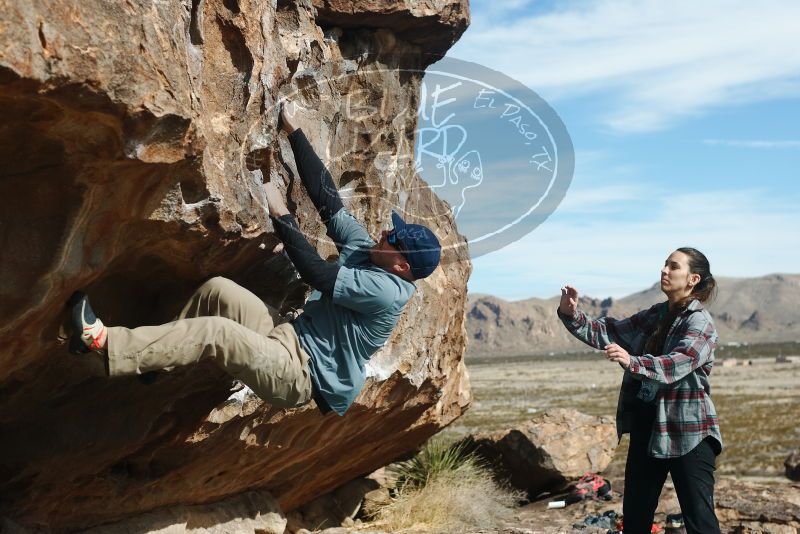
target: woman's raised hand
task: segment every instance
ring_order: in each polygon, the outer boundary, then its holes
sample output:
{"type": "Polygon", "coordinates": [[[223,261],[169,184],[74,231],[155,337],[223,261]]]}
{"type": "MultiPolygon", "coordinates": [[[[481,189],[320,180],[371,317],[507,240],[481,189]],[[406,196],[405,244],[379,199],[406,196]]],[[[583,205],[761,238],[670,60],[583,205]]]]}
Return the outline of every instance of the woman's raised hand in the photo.
{"type": "Polygon", "coordinates": [[[572,318],[575,314],[577,309],[578,291],[573,287],[569,285],[566,285],[561,288],[561,298],[559,307],[559,311],[564,315],[572,318]]]}

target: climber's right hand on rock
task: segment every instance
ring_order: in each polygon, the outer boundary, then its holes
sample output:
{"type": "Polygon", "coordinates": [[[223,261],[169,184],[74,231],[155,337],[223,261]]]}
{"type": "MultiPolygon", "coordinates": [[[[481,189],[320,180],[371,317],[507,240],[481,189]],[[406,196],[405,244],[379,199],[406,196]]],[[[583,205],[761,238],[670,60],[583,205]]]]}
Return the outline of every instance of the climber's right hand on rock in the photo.
{"type": "Polygon", "coordinates": [[[280,105],[280,127],[288,134],[290,134],[296,130],[295,119],[297,111],[297,105],[294,103],[284,99],[280,105]]]}
{"type": "Polygon", "coordinates": [[[559,308],[559,312],[564,315],[573,318],[577,310],[578,290],[570,285],[566,285],[561,288],[561,298],[559,308]]]}
{"type": "Polygon", "coordinates": [[[273,217],[277,218],[290,213],[286,204],[283,194],[273,182],[268,182],[264,184],[265,193],[268,206],[269,214],[273,217]]]}

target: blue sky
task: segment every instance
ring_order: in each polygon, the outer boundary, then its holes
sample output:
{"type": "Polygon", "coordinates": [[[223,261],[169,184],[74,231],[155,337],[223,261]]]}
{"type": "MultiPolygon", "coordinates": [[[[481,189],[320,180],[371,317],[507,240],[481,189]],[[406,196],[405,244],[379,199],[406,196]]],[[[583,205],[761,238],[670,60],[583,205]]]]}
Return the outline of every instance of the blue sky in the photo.
{"type": "Polygon", "coordinates": [[[800,55],[796,21],[800,19],[799,2],[664,2],[608,0],[557,3],[519,0],[472,0],[472,25],[447,55],[489,66],[523,83],[547,100],[565,123],[575,148],[575,172],[571,187],[557,211],[531,233],[500,250],[476,258],[468,290],[511,299],[554,296],[565,282],[575,285],[584,295],[621,297],[654,284],[666,256],[678,246],[694,246],[706,253],[717,276],[756,276],[777,272],[800,272],[800,55]]]}

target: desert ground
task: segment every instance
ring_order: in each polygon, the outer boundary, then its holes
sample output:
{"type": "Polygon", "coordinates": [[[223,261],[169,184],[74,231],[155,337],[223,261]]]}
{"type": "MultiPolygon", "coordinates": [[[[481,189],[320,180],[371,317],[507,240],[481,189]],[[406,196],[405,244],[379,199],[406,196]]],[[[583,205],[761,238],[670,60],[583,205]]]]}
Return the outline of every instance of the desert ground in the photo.
{"type": "MultiPolygon", "coordinates": [[[[738,355],[740,363],[750,361],[751,365],[723,366],[719,357],[711,377],[712,397],[718,409],[725,448],[717,463],[718,497],[724,499],[725,488],[734,488],[741,483],[763,484],[796,492],[796,488],[784,476],[783,461],[800,443],[800,363],[776,363],[775,350],[737,352],[728,349],[727,356],[738,355]]],[[[467,361],[475,399],[470,411],[441,434],[440,439],[453,440],[468,434],[508,428],[550,408],[574,408],[592,415],[614,415],[622,371],[616,364],[608,363],[599,352],[557,356],[523,356],[508,358],[475,358],[467,361]]],[[[518,510],[515,528],[529,532],[570,532],[569,525],[588,514],[611,509],[621,512],[621,500],[616,490],[617,498],[608,503],[591,502],[572,506],[564,510],[546,510],[547,497],[518,510]]],[[[604,473],[617,491],[623,489],[627,437],[623,437],[611,464],[604,473]]],[[[680,509],[669,479],[663,492],[657,520],[680,509]]]]}
{"type": "MultiPolygon", "coordinates": [[[[467,361],[474,397],[473,405],[466,414],[443,432],[442,438],[453,438],[471,433],[504,429],[529,419],[537,413],[550,408],[574,408],[591,415],[615,415],[622,372],[618,365],[607,362],[599,352],[556,356],[524,356],[500,359],[476,358],[467,361]]],[[[718,459],[718,474],[757,478],[782,477],[785,457],[800,444],[800,363],[776,363],[774,355],[751,355],[748,359],[752,365],[723,366],[719,357],[711,375],[712,397],[719,414],[725,449],[718,459]]],[[[628,440],[624,437],[608,472],[609,476],[622,476],[628,440]]]]}

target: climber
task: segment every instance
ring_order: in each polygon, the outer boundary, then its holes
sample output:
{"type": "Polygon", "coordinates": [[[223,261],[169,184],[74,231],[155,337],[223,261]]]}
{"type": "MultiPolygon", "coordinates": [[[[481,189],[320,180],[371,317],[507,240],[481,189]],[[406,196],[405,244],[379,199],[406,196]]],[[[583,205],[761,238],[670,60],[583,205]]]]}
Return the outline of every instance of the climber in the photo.
{"type": "Polygon", "coordinates": [[[135,328],[107,327],[95,315],[85,294],[77,291],[68,302],[71,326],[70,351],[76,353],[98,352],[103,356],[109,376],[141,374],[210,358],[271,405],[289,409],[315,400],[322,414],[332,410],[342,416],[355,399],[365,382],[365,363],[387,341],[415,287],[414,281],[429,276],[439,264],[441,247],[434,233],[425,226],[405,223],[397,213],[392,212],[392,231],[384,230],[376,244],[361,224],[345,209],[331,177],[301,130],[294,125],[290,106],[284,105],[280,112],[281,127],[288,135],[300,177],[340,253],[336,263],[324,261],[302,234],[280,191],[271,183],[265,184],[268,209],[273,225],[300,277],[314,289],[301,315],[281,324],[276,310],[265,305],[257,296],[226,278],[217,277],[205,282],[191,297],[173,323],[135,328]]]}

